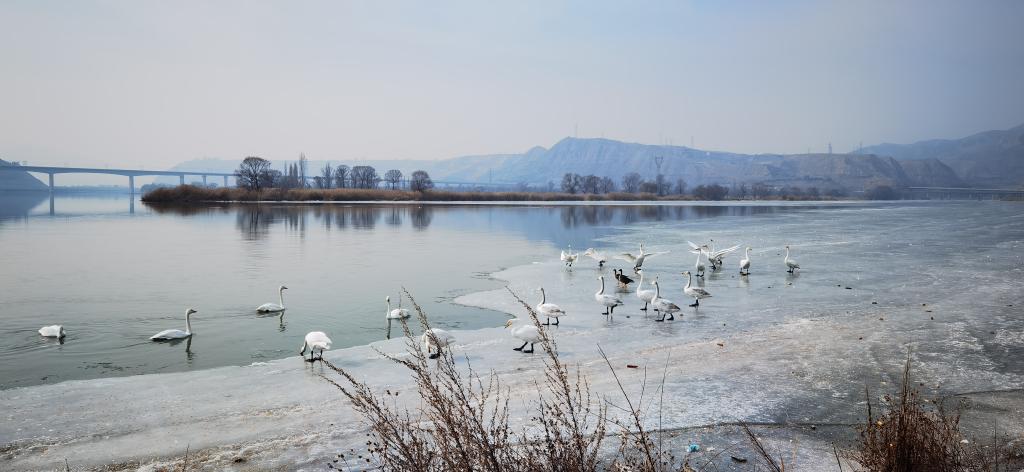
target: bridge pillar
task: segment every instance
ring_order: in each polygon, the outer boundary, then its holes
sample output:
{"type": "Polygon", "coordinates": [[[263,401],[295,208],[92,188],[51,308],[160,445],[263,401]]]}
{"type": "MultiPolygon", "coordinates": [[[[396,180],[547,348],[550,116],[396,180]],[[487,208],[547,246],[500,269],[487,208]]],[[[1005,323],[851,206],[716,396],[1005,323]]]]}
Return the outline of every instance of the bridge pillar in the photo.
{"type": "Polygon", "coordinates": [[[180,185],[185,185],[185,176],[186,175],[182,174],[180,175],[179,176],[179,181],[180,185]]]}
{"type": "Polygon", "coordinates": [[[134,176],[130,175],[128,176],[129,180],[130,195],[134,196],[135,192],[135,189],[134,176]]]}
{"type": "Polygon", "coordinates": [[[49,187],[49,191],[52,193],[54,190],[54,173],[49,173],[48,176],[49,187]]]}

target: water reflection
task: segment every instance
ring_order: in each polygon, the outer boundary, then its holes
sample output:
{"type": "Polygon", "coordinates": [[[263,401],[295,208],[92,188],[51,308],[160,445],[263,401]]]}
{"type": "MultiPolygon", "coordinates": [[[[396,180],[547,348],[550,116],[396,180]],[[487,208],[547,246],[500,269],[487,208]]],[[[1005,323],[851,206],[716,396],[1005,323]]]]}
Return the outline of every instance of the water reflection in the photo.
{"type": "MultiPolygon", "coordinates": [[[[602,236],[596,228],[647,222],[660,222],[729,216],[748,216],[768,214],[788,210],[786,206],[756,205],[605,205],[498,206],[494,205],[368,204],[336,205],[234,204],[235,205],[186,206],[147,205],[156,212],[188,215],[231,212],[235,213],[236,227],[247,239],[256,240],[266,237],[272,227],[280,224],[290,231],[304,234],[309,223],[326,229],[369,231],[381,224],[396,228],[408,226],[416,230],[427,230],[438,215],[454,219],[459,223],[524,232],[532,236],[561,243],[566,230],[573,230],[576,239],[602,236]]],[[[817,209],[805,205],[803,209],[817,209]]]]}

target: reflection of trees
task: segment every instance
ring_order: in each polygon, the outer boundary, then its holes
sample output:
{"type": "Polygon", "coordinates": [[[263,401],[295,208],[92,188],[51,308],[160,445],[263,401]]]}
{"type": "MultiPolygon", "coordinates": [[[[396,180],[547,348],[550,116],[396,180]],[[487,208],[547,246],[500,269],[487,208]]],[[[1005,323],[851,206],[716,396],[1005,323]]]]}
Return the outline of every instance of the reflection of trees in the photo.
{"type": "MultiPolygon", "coordinates": [[[[387,213],[386,224],[393,226],[400,226],[402,222],[402,209],[398,207],[389,207],[387,213]]],[[[390,173],[391,171],[387,171],[390,173]]]]}
{"type": "Polygon", "coordinates": [[[433,216],[434,209],[428,205],[421,206],[410,207],[410,216],[413,227],[418,230],[423,230],[430,226],[433,216]]]}

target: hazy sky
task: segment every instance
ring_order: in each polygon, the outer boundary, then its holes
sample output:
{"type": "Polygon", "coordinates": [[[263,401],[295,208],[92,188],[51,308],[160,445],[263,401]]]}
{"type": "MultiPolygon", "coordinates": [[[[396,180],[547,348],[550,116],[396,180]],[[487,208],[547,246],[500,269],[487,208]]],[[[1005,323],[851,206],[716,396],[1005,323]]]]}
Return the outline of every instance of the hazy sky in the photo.
{"type": "Polygon", "coordinates": [[[279,2],[3,1],[0,9],[0,158],[37,164],[166,167],[201,156],[235,159],[254,154],[274,159],[294,159],[301,150],[312,159],[401,158],[433,159],[480,153],[518,152],[574,134],[649,143],[695,144],[700,148],[746,152],[799,152],[824,150],[830,140],[838,152],[877,142],[906,142],[935,137],[957,137],[988,129],[1013,127],[1024,120],[1024,1],[671,2],[483,2],[279,2]]]}

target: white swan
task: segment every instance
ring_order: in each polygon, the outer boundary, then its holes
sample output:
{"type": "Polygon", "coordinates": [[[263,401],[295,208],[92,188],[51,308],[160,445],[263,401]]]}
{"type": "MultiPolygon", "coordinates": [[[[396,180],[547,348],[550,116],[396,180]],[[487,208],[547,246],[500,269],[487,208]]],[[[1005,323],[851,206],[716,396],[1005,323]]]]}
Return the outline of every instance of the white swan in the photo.
{"type": "Polygon", "coordinates": [[[638,255],[634,255],[630,253],[623,253],[615,257],[634,264],[634,272],[640,269],[647,258],[657,255],[666,254],[670,251],[656,252],[651,253],[645,252],[644,243],[640,242],[640,251],[638,255]]]}
{"type": "Polygon", "coordinates": [[[643,311],[648,311],[648,304],[652,302],[657,294],[656,290],[642,290],[644,279],[644,271],[640,270],[640,282],[637,286],[636,291],[636,296],[645,303],[643,308],[640,309],[643,311]]]}
{"type": "Polygon", "coordinates": [[[283,291],[289,288],[283,285],[279,287],[279,300],[280,304],[266,303],[256,308],[257,312],[265,313],[274,312],[280,312],[285,311],[285,307],[283,301],[283,291]]]}
{"type": "Polygon", "coordinates": [[[188,308],[185,313],[186,327],[185,331],[174,329],[165,330],[153,335],[150,339],[154,341],[160,341],[178,339],[188,338],[192,336],[190,321],[191,314],[198,312],[192,308],[188,308]]]}
{"type": "Polygon", "coordinates": [[[651,305],[655,310],[661,314],[661,319],[655,320],[660,322],[665,321],[665,315],[668,314],[670,320],[674,320],[674,313],[678,312],[682,309],[677,305],[669,300],[660,297],[660,287],[657,280],[651,283],[656,287],[656,294],[654,299],[651,303],[651,305]]]}
{"type": "Polygon", "coordinates": [[[744,259],[740,260],[740,275],[749,275],[750,264],[751,262],[750,258],[750,254],[751,248],[746,246],[744,259]]]}
{"type": "Polygon", "coordinates": [[[310,358],[306,361],[313,362],[316,360],[323,360],[323,351],[331,348],[332,341],[324,332],[317,331],[307,333],[304,339],[304,342],[300,351],[300,356],[304,356],[306,349],[309,348],[310,352],[310,358]],[[314,353],[319,350],[319,357],[314,358],[314,353]]]}
{"type": "Polygon", "coordinates": [[[524,341],[523,345],[512,349],[526,353],[534,353],[534,344],[541,341],[540,332],[537,327],[532,324],[524,324],[526,320],[515,318],[507,321],[505,328],[511,328],[511,335],[520,340],[524,341]],[[524,350],[527,344],[531,344],[529,350],[524,350]]]}
{"type": "Polygon", "coordinates": [[[695,303],[688,305],[691,307],[699,307],[699,300],[705,298],[710,298],[711,294],[702,288],[698,287],[692,287],[691,273],[688,271],[681,273],[687,276],[687,283],[684,288],[684,292],[686,295],[695,299],[695,303]]]}
{"type": "Polygon", "coordinates": [[[455,337],[443,329],[435,328],[430,328],[421,337],[422,344],[430,359],[435,359],[439,357],[443,348],[450,345],[455,342],[455,337]],[[437,352],[432,354],[432,348],[436,348],[437,352]]]}
{"type": "Polygon", "coordinates": [[[732,247],[720,250],[714,250],[714,240],[710,240],[712,245],[709,249],[708,256],[708,260],[711,262],[713,270],[717,270],[723,267],[725,256],[739,249],[741,245],[736,245],[732,247]]]}
{"type": "Polygon", "coordinates": [[[582,254],[591,258],[598,262],[599,268],[603,268],[604,265],[607,261],[607,257],[603,252],[598,252],[593,248],[589,248],[582,254]]]}
{"type": "Polygon", "coordinates": [[[786,254],[784,260],[784,262],[788,269],[787,272],[790,273],[794,273],[794,270],[799,269],[800,267],[799,263],[792,259],[790,259],[790,246],[786,245],[785,248],[786,254]]]}
{"type": "Polygon", "coordinates": [[[702,261],[702,256],[704,252],[702,248],[698,248],[695,252],[697,253],[697,259],[695,265],[695,273],[697,277],[703,277],[705,272],[706,268],[702,261]]]}
{"type": "Polygon", "coordinates": [[[598,278],[601,284],[599,291],[595,293],[595,300],[606,308],[603,315],[608,315],[613,313],[614,307],[623,305],[622,300],[614,296],[605,294],[604,276],[599,276],[598,278]]]}
{"type": "Polygon", "coordinates": [[[389,320],[396,320],[407,319],[411,317],[410,312],[406,309],[400,307],[393,309],[391,307],[390,296],[387,296],[386,299],[387,307],[386,318],[389,320]]]}
{"type": "Polygon", "coordinates": [[[560,260],[564,263],[566,267],[571,268],[573,263],[575,262],[579,255],[578,253],[573,253],[572,250],[571,245],[568,245],[568,253],[566,250],[562,250],[560,256],[560,260]]]}
{"type": "Polygon", "coordinates": [[[62,325],[52,325],[50,326],[44,326],[38,330],[39,334],[44,337],[51,337],[61,339],[63,339],[66,335],[65,331],[62,325]]]}
{"type": "Polygon", "coordinates": [[[539,289],[541,293],[542,297],[541,301],[537,304],[535,308],[538,314],[545,316],[547,319],[546,325],[551,325],[550,318],[555,318],[556,322],[553,325],[560,325],[559,317],[567,313],[556,304],[546,302],[546,294],[544,288],[540,287],[539,289]]]}

